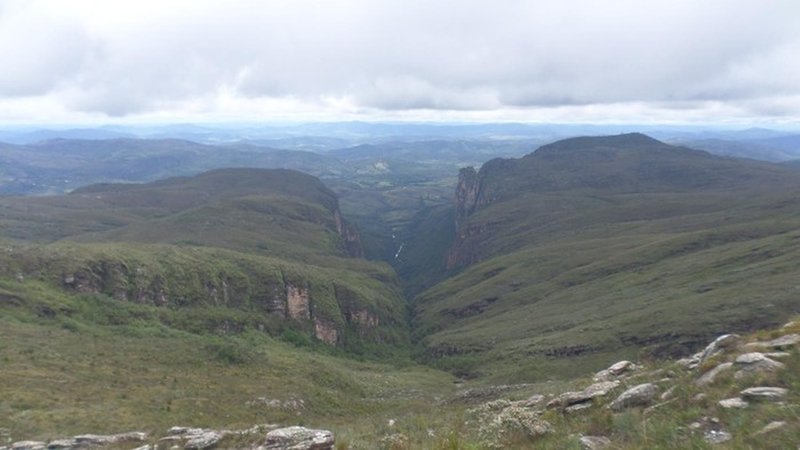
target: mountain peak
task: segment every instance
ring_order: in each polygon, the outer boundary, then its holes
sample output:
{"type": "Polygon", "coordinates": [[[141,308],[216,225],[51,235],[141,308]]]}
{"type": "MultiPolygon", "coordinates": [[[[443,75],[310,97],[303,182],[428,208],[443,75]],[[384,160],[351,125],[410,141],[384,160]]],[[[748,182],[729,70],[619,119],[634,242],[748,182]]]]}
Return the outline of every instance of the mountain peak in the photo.
{"type": "Polygon", "coordinates": [[[534,153],[528,156],[535,154],[549,153],[552,151],[579,151],[598,148],[638,149],[644,147],[666,147],[667,144],[641,133],[635,132],[616,135],[604,136],[587,136],[570,138],[562,140],[542,146],[534,153]]]}

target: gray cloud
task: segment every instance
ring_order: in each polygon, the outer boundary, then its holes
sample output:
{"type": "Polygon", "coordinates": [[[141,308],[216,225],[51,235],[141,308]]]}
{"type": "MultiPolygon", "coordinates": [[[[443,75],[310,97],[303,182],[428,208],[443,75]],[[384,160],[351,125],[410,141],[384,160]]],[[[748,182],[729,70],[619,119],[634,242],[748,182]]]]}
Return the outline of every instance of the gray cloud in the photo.
{"type": "Polygon", "coordinates": [[[635,104],[637,110],[675,110],[677,118],[691,104],[701,109],[713,102],[715,115],[725,111],[731,115],[797,115],[800,103],[800,3],[793,0],[763,2],[739,0],[698,2],[685,0],[644,2],[629,0],[602,2],[579,0],[554,2],[508,1],[311,1],[151,2],[41,1],[0,1],[0,103],[30,99],[63,111],[114,116],[188,114],[231,115],[239,109],[281,115],[276,105],[292,104],[293,110],[334,114],[338,109],[378,114],[382,111],[465,111],[546,110],[566,108],[597,115],[604,104],[616,112],[621,104],[635,104]]]}

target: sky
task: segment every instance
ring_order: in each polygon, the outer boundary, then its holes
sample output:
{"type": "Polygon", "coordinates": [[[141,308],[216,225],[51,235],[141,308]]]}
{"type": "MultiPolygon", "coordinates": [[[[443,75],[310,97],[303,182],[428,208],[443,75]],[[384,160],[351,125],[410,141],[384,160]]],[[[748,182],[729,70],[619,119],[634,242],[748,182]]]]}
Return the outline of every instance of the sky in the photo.
{"type": "Polygon", "coordinates": [[[738,0],[621,0],[479,1],[395,0],[180,1],[0,0],[0,124],[323,121],[355,120],[597,123],[800,124],[800,0],[738,0]]]}

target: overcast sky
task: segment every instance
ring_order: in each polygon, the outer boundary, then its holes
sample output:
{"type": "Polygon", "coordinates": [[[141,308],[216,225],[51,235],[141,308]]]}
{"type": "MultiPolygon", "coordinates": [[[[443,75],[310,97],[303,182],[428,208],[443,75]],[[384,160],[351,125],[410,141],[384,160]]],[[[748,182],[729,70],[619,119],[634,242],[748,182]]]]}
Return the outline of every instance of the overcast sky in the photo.
{"type": "Polygon", "coordinates": [[[226,1],[79,1],[0,0],[0,123],[63,123],[311,120],[421,120],[688,123],[800,123],[800,1],[739,0],[598,1],[550,0],[437,1],[433,0],[226,1]]]}

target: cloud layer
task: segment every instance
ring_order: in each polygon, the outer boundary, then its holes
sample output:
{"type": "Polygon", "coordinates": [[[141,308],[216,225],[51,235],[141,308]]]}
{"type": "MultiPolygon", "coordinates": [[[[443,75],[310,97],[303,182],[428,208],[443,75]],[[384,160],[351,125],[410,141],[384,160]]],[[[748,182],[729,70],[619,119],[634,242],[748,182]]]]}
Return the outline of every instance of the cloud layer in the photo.
{"type": "Polygon", "coordinates": [[[421,1],[417,0],[267,1],[0,1],[0,121],[79,121],[108,118],[163,120],[250,120],[290,118],[374,118],[587,121],[800,121],[800,4],[796,0],[776,1],[570,1],[421,1]]]}

